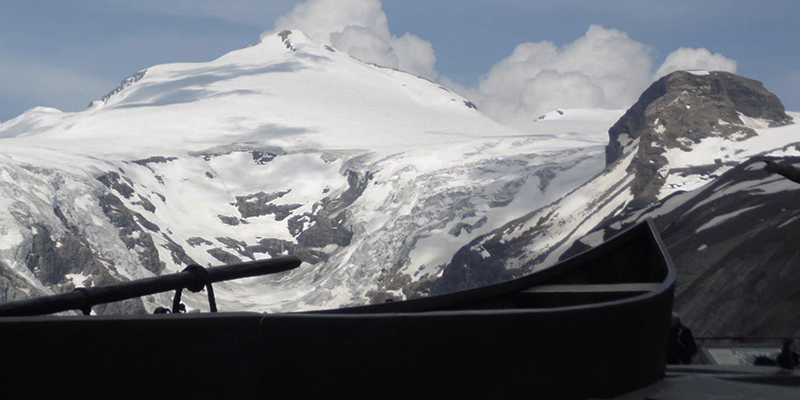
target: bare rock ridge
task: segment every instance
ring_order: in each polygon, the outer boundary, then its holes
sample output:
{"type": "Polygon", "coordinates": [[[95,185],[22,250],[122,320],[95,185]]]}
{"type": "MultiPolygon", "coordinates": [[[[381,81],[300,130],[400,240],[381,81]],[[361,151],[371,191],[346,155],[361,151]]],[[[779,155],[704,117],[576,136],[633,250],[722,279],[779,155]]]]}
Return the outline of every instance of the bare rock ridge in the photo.
{"type": "Polygon", "coordinates": [[[706,138],[718,136],[734,140],[741,140],[756,135],[752,124],[765,123],[769,126],[780,126],[792,123],[792,118],[787,115],[779,98],[764,88],[762,83],[727,72],[677,71],[661,78],[644,91],[639,99],[609,130],[609,143],[606,148],[606,164],[611,165],[631,151],[638,151],[628,171],[636,176],[632,187],[637,206],[643,206],[654,199],[665,180],[658,172],[668,162],[663,155],[667,149],[674,148],[689,151],[692,145],[706,138]]]}
{"type": "Polygon", "coordinates": [[[123,80],[119,86],[104,96],[101,100],[103,102],[107,102],[110,98],[126,89],[143,78],[147,72],[147,70],[142,70],[123,80]]]}

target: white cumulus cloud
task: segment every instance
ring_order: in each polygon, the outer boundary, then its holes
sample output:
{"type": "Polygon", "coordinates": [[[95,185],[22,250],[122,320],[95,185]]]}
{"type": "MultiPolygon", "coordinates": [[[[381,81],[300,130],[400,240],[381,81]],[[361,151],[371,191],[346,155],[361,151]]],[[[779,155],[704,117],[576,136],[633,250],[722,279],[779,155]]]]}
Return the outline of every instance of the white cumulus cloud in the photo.
{"type": "Polygon", "coordinates": [[[654,48],[628,37],[625,32],[592,24],[583,36],[561,47],[549,41],[530,42],[518,44],[511,54],[494,65],[489,72],[481,77],[477,87],[464,87],[437,73],[435,52],[431,43],[411,33],[398,37],[391,34],[387,17],[380,0],[308,0],[299,4],[275,22],[273,30],[300,29],[318,42],[331,45],[363,61],[398,69],[439,81],[474,102],[484,114],[501,122],[513,124],[532,120],[554,108],[590,108],[627,109],[656,78],[678,69],[709,69],[735,72],[736,62],[718,54],[713,54],[705,49],[681,48],[669,54],[654,75],[654,48]]]}
{"type": "Polygon", "coordinates": [[[277,20],[274,25],[274,30],[289,29],[299,29],[318,42],[329,44],[363,61],[402,70],[433,79],[439,76],[434,67],[436,59],[432,44],[410,33],[397,37],[391,34],[386,14],[383,10],[381,0],[309,0],[295,6],[291,11],[277,20]]]}
{"type": "Polygon", "coordinates": [[[650,46],[630,38],[622,31],[591,25],[585,34],[573,42],[561,47],[547,41],[519,44],[509,56],[495,65],[488,74],[482,77],[477,88],[467,88],[454,83],[443,77],[442,82],[472,100],[487,115],[499,121],[512,124],[533,119],[555,108],[589,108],[628,109],[653,81],[664,74],[681,69],[704,69],[736,72],[736,62],[717,53],[713,54],[705,49],[682,48],[669,54],[653,75],[654,51],[650,46]]]}
{"type": "Polygon", "coordinates": [[[680,48],[666,56],[664,63],[658,69],[654,75],[654,79],[657,79],[672,72],[680,70],[685,70],[700,69],[700,70],[736,72],[737,64],[734,60],[728,58],[719,53],[712,53],[708,50],[704,48],[697,49],[687,48],[680,48]]]}
{"type": "Polygon", "coordinates": [[[512,54],[495,65],[487,75],[480,80],[478,88],[461,93],[472,98],[485,113],[494,118],[506,122],[528,120],[554,108],[576,108],[581,107],[604,108],[626,108],[636,100],[644,87],[650,83],[653,59],[651,47],[630,38],[623,32],[593,24],[583,36],[571,43],[560,48],[548,41],[519,44],[512,54]]]}

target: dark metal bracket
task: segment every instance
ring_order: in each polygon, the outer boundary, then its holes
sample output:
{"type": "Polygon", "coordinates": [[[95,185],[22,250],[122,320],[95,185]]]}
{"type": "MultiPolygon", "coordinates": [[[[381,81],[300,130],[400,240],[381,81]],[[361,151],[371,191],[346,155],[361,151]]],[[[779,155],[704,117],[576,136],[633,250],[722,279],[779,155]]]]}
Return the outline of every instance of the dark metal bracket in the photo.
{"type": "MultiPolygon", "coordinates": [[[[208,271],[204,268],[198,265],[190,265],[183,270],[183,272],[190,272],[197,278],[197,282],[193,283],[185,288],[192,292],[196,293],[200,291],[205,287],[208,297],[210,312],[217,312],[217,308],[214,294],[212,284],[209,278],[208,271]]],[[[176,314],[185,311],[185,307],[181,309],[182,304],[180,303],[183,288],[178,288],[173,299],[172,312],[176,314]]]]}

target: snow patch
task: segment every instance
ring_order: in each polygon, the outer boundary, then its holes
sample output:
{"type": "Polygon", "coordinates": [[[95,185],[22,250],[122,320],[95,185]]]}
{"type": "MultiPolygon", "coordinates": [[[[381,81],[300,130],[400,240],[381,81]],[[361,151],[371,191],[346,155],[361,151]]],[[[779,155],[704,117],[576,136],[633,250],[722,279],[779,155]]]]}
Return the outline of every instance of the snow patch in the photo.
{"type": "Polygon", "coordinates": [[[618,135],[617,140],[623,148],[625,148],[632,144],[633,140],[629,134],[625,133],[618,135]]]}
{"type": "Polygon", "coordinates": [[[482,256],[481,257],[485,259],[491,257],[491,254],[481,245],[480,244],[470,247],[470,250],[474,252],[478,253],[482,256]]]}
{"type": "Polygon", "coordinates": [[[85,283],[89,276],[82,274],[76,274],[72,273],[66,275],[65,278],[73,284],[75,288],[81,287],[85,287],[84,281],[85,283]]]}
{"type": "Polygon", "coordinates": [[[754,118],[749,117],[745,115],[738,111],[739,118],[742,122],[742,124],[750,128],[755,129],[765,129],[769,127],[770,121],[764,119],[754,118]]]}
{"type": "Polygon", "coordinates": [[[8,226],[6,221],[0,221],[0,251],[7,251],[15,249],[23,243],[25,239],[24,235],[20,231],[16,226],[8,226]]]}
{"type": "Polygon", "coordinates": [[[695,235],[700,232],[722,224],[742,214],[757,208],[761,207],[763,205],[758,205],[743,209],[730,213],[723,215],[717,216],[713,218],[708,222],[700,227],[695,231],[695,235]]]}
{"type": "Polygon", "coordinates": [[[583,237],[580,241],[590,247],[595,247],[603,243],[604,235],[604,231],[600,230],[591,233],[583,237]]]}
{"type": "Polygon", "coordinates": [[[779,229],[789,225],[799,220],[800,218],[800,217],[795,216],[790,218],[778,226],[779,229]]]}

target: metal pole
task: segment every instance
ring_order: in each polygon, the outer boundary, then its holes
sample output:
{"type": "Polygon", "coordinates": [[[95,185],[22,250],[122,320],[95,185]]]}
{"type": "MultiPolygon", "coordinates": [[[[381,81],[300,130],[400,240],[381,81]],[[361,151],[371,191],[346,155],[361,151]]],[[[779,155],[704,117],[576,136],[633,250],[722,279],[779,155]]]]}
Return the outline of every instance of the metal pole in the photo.
{"type": "Polygon", "coordinates": [[[68,293],[29,299],[0,305],[0,317],[9,316],[26,316],[43,315],[72,310],[84,310],[98,304],[114,302],[147,295],[181,289],[199,285],[249,277],[259,276],[291,270],[299,266],[301,262],[297,257],[281,257],[238,264],[206,268],[208,282],[202,281],[203,278],[190,271],[185,271],[178,273],[96,287],[80,288],[68,293]]]}

